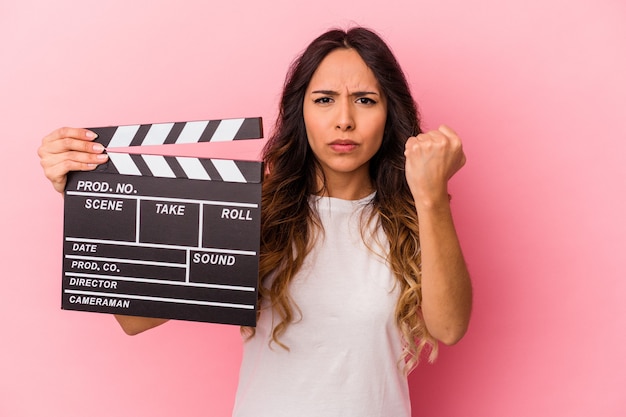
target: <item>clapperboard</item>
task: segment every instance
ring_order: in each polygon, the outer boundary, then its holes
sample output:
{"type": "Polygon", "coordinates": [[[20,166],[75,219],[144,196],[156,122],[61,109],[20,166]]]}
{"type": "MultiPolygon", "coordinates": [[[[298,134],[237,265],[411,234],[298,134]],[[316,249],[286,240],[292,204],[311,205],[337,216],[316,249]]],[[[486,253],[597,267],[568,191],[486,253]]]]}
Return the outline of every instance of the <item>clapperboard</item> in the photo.
{"type": "Polygon", "coordinates": [[[70,172],[65,190],[62,301],[62,309],[253,326],[256,322],[262,167],[262,162],[113,152],[113,148],[140,146],[232,141],[263,138],[261,117],[94,128],[90,129],[98,134],[97,141],[108,149],[109,161],[91,172],[70,172]]]}

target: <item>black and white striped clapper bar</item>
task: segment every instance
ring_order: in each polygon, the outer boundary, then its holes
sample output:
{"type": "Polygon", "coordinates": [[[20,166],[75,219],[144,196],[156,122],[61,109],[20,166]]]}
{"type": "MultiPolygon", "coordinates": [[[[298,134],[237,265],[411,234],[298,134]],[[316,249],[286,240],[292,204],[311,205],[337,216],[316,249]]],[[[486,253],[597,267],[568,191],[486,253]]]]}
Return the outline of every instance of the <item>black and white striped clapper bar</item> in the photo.
{"type": "MultiPolygon", "coordinates": [[[[62,301],[62,309],[253,326],[256,322],[260,228],[261,183],[263,171],[262,162],[113,152],[109,151],[109,161],[93,171],[70,172],[65,190],[62,301]]],[[[261,118],[232,119],[92,128],[98,135],[97,141],[109,149],[124,147],[246,140],[263,138],[261,118]]]]}

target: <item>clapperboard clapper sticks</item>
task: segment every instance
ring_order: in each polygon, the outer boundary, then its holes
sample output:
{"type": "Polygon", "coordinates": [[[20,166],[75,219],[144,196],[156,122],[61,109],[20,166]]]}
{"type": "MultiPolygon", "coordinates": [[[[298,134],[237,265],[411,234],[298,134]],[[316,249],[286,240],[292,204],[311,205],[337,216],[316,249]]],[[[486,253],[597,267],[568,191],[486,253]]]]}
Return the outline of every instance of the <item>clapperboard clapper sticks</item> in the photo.
{"type": "MultiPolygon", "coordinates": [[[[65,190],[62,301],[62,309],[253,326],[256,322],[262,167],[262,162],[114,152],[109,151],[109,161],[91,172],[70,172],[65,190]]],[[[245,118],[96,128],[89,129],[99,134],[97,140],[108,149],[139,146],[231,141],[262,138],[261,118],[245,118]]]]}

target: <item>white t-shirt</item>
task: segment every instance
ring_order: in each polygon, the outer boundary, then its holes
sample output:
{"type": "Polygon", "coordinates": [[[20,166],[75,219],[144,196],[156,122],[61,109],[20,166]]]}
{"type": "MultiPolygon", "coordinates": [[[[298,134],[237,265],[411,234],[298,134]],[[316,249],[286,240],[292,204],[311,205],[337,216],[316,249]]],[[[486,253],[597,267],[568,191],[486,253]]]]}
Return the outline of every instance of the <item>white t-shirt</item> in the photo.
{"type": "MultiPolygon", "coordinates": [[[[365,246],[360,230],[362,212],[367,203],[373,198],[373,194],[361,200],[349,201],[326,197],[312,199],[311,203],[318,210],[324,230],[313,250],[306,259],[302,269],[293,279],[289,292],[301,313],[300,319],[290,325],[280,340],[290,348],[289,352],[274,343],[270,345],[272,325],[271,309],[263,309],[253,338],[244,343],[244,353],[233,417],[407,417],[411,416],[408,384],[400,362],[402,345],[400,332],[395,322],[394,312],[399,292],[395,279],[385,261],[365,246]]],[[[386,239],[382,231],[375,231],[384,243],[386,239]]],[[[368,238],[368,244],[375,245],[374,239],[368,238]]]]}

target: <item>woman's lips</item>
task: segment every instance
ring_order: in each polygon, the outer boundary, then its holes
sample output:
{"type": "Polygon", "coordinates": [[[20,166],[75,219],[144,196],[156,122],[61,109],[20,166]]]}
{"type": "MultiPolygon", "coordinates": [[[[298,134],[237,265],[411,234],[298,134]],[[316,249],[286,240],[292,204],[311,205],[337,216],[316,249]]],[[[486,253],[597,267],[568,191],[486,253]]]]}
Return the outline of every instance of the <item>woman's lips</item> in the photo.
{"type": "Polygon", "coordinates": [[[336,152],[343,153],[349,152],[357,148],[358,145],[354,142],[350,140],[336,140],[332,142],[329,145],[332,150],[336,152]]]}

